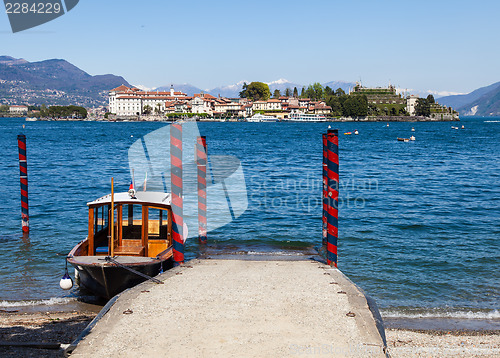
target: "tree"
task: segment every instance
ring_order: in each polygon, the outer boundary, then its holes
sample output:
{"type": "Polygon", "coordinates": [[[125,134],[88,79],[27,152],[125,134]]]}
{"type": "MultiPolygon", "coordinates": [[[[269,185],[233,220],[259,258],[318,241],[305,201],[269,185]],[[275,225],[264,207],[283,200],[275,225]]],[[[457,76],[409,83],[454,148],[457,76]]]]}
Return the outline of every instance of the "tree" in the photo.
{"type": "Polygon", "coordinates": [[[286,88],[285,92],[285,96],[288,97],[290,97],[292,93],[290,88],[286,88]]]}
{"type": "Polygon", "coordinates": [[[343,114],[342,105],[340,101],[339,97],[338,97],[331,95],[326,100],[327,105],[331,107],[332,109],[332,114],[335,116],[340,116],[343,114]]]}
{"type": "Polygon", "coordinates": [[[415,114],[418,116],[430,117],[430,104],[427,99],[422,98],[418,98],[417,101],[415,108],[415,114]]]}
{"type": "Polygon", "coordinates": [[[331,96],[334,94],[333,90],[328,86],[327,85],[324,89],[324,96],[326,100],[326,97],[331,96]]]}
{"type": "Polygon", "coordinates": [[[344,90],[340,88],[339,88],[335,91],[335,95],[339,97],[344,95],[346,94],[344,90]]]}
{"type": "Polygon", "coordinates": [[[434,104],[435,102],[435,100],[432,94],[429,94],[427,97],[427,102],[430,104],[434,104]]]}
{"type": "Polygon", "coordinates": [[[343,115],[346,116],[355,117],[362,116],[366,116],[368,112],[368,101],[366,95],[348,95],[350,96],[345,96],[346,98],[343,104],[343,115]]]}
{"type": "Polygon", "coordinates": [[[271,94],[269,88],[269,87],[266,83],[260,82],[252,82],[247,86],[246,93],[246,98],[252,99],[253,101],[262,100],[267,100],[269,99],[271,94]]]}
{"type": "Polygon", "coordinates": [[[297,98],[298,96],[298,92],[297,87],[294,87],[293,93],[293,97],[297,98]]]}
{"type": "Polygon", "coordinates": [[[5,113],[10,111],[10,109],[9,105],[1,105],[0,108],[0,112],[5,112],[5,113]]]}
{"type": "Polygon", "coordinates": [[[245,81],[242,87],[242,91],[240,92],[239,93],[239,97],[242,98],[247,98],[247,90],[248,86],[246,82],[245,81]]]}
{"type": "Polygon", "coordinates": [[[152,111],[152,110],[151,106],[147,105],[146,104],[143,108],[143,114],[149,115],[152,111]]]}
{"type": "Polygon", "coordinates": [[[273,94],[273,98],[278,99],[279,99],[280,96],[281,98],[281,94],[279,89],[275,89],[273,94]]]}
{"type": "Polygon", "coordinates": [[[305,97],[305,87],[302,87],[301,93],[300,97],[303,98],[305,97]]]}
{"type": "Polygon", "coordinates": [[[396,116],[397,114],[396,108],[394,107],[392,107],[390,111],[390,115],[392,116],[396,116]]]}

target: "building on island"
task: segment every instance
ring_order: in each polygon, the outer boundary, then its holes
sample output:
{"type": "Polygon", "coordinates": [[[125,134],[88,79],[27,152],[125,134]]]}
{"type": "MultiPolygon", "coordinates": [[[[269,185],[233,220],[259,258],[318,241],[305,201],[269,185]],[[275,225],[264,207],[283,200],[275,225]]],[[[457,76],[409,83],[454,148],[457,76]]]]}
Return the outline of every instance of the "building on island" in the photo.
{"type": "Polygon", "coordinates": [[[415,95],[411,95],[407,97],[406,102],[406,112],[411,116],[415,116],[416,111],[415,110],[419,97],[415,95]]]}
{"type": "Polygon", "coordinates": [[[9,108],[9,112],[15,114],[20,114],[27,113],[28,111],[28,107],[24,105],[10,105],[9,108]]]}
{"type": "Polygon", "coordinates": [[[186,113],[205,114],[213,116],[251,117],[255,111],[267,112],[278,117],[287,118],[292,113],[306,113],[327,115],[331,113],[331,107],[326,105],[325,101],[313,101],[308,98],[298,98],[282,96],[278,99],[274,98],[264,101],[252,101],[246,98],[231,98],[217,97],[204,93],[195,94],[191,96],[173,89],[173,85],[168,92],[152,91],[143,91],[137,88],[122,85],[109,91],[109,113],[124,117],[141,115],[146,113],[150,113],[162,115],[174,113],[186,113]]]}

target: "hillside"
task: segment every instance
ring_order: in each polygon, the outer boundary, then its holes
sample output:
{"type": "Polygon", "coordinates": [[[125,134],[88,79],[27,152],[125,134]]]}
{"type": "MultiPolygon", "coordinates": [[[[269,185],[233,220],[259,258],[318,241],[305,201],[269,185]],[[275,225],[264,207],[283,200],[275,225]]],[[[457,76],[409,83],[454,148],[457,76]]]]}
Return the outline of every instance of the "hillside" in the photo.
{"type": "Polygon", "coordinates": [[[473,91],[468,94],[460,95],[454,95],[442,97],[439,98],[439,103],[440,103],[449,107],[450,106],[453,108],[458,108],[466,106],[482,97],[484,95],[494,90],[500,86],[500,81],[491,85],[480,88],[473,91]]]}
{"type": "Polygon", "coordinates": [[[68,105],[97,106],[107,104],[107,94],[109,90],[122,84],[130,86],[128,82],[122,77],[109,74],[92,76],[63,59],[53,59],[36,62],[31,62],[21,59],[16,59],[9,56],[0,56],[0,103],[40,105],[68,105]]]}
{"type": "Polygon", "coordinates": [[[472,115],[479,116],[500,116],[500,84],[497,84],[497,87],[483,95],[471,103],[470,103],[458,108],[459,114],[466,116],[472,115]]]}
{"type": "Polygon", "coordinates": [[[494,84],[480,88],[468,94],[442,97],[438,99],[439,103],[448,106],[450,106],[459,111],[460,115],[466,116],[470,115],[483,116],[500,116],[500,82],[493,83],[494,84]]]}

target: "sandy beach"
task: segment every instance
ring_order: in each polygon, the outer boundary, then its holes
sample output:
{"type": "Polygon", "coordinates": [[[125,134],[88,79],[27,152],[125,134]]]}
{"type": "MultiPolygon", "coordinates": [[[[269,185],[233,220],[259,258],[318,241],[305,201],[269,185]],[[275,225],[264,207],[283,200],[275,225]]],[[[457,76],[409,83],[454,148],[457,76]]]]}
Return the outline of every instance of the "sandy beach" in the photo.
{"type": "Polygon", "coordinates": [[[95,316],[97,313],[91,310],[55,312],[51,311],[41,312],[26,312],[11,310],[0,310],[0,357],[26,357],[30,358],[41,357],[64,357],[63,349],[80,335],[80,334],[95,316]],[[40,348],[20,346],[16,346],[16,344],[33,344],[37,345],[41,343],[44,344],[54,344],[53,348],[40,348]],[[56,347],[60,344],[60,348],[56,347]]]}

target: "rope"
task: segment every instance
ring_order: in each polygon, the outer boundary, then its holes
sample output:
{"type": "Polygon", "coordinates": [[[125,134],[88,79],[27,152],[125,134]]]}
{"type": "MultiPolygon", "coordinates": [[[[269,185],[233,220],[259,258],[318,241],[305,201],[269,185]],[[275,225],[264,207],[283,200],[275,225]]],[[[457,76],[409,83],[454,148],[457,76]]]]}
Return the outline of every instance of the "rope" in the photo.
{"type": "Polygon", "coordinates": [[[163,284],[164,282],[142,273],[138,271],[124,265],[120,263],[114,259],[108,256],[106,256],[105,259],[106,262],[110,262],[133,273],[134,273],[146,279],[158,284],[163,284]]]}

